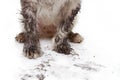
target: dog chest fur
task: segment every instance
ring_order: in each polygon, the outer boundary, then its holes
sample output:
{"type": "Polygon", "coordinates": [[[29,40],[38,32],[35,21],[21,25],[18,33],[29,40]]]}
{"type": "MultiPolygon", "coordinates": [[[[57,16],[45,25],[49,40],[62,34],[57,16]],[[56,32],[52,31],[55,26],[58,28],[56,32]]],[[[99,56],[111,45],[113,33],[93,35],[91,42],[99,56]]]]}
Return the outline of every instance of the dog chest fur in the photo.
{"type": "Polygon", "coordinates": [[[50,37],[54,36],[55,32],[56,34],[57,28],[60,26],[58,26],[62,20],[66,20],[64,19],[66,18],[70,15],[72,10],[76,8],[80,2],[80,0],[38,0],[37,3],[37,14],[36,12],[38,24],[39,27],[38,27],[40,31],[38,32],[40,32],[40,36],[50,37]]]}

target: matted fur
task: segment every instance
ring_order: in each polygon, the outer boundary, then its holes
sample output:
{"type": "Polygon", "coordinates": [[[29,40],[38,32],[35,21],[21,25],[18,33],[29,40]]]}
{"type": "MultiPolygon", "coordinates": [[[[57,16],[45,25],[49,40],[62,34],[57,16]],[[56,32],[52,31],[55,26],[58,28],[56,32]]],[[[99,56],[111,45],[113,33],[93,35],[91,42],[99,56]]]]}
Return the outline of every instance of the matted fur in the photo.
{"type": "MultiPolygon", "coordinates": [[[[72,31],[73,26],[73,22],[74,18],[77,14],[80,9],[80,0],[21,0],[21,5],[22,9],[21,13],[23,17],[24,29],[26,30],[21,34],[24,34],[23,36],[25,40],[24,41],[24,48],[23,50],[25,54],[28,58],[35,58],[39,56],[41,51],[40,50],[39,39],[44,37],[51,38],[53,37],[54,45],[54,50],[60,53],[69,54],[70,54],[71,48],[68,42],[68,39],[71,39],[70,41],[76,42],[78,41],[72,41],[74,40],[70,38],[72,37],[69,37],[69,33],[73,33],[74,34],[72,31]]],[[[82,40],[81,36],[78,34],[79,39],[78,42],[82,40]]],[[[16,38],[18,41],[22,41],[18,39],[23,39],[21,38],[19,38],[19,34],[16,38]]],[[[76,37],[75,39],[77,40],[76,37]]],[[[20,36],[21,37],[21,35],[20,36]]]]}

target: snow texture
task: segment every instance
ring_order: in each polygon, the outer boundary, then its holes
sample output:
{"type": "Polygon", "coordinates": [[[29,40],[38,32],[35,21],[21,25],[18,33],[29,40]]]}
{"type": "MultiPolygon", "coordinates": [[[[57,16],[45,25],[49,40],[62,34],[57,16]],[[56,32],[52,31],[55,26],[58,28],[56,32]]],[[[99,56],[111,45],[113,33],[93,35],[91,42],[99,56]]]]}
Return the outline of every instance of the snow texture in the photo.
{"type": "Polygon", "coordinates": [[[3,80],[120,80],[120,8],[120,1],[118,0],[82,0],[82,7],[81,11],[78,15],[78,19],[76,20],[76,24],[74,30],[74,32],[78,32],[79,33],[84,37],[84,41],[80,44],[70,43],[73,49],[72,54],[68,55],[60,54],[53,51],[52,50],[52,40],[47,39],[41,40],[40,44],[43,52],[43,55],[37,59],[31,59],[31,60],[24,57],[22,52],[23,46],[23,44],[20,44],[15,41],[14,37],[22,30],[20,22],[20,1],[18,0],[1,0],[0,3],[0,37],[1,35],[0,44],[1,55],[0,58],[0,79],[3,80]]]}

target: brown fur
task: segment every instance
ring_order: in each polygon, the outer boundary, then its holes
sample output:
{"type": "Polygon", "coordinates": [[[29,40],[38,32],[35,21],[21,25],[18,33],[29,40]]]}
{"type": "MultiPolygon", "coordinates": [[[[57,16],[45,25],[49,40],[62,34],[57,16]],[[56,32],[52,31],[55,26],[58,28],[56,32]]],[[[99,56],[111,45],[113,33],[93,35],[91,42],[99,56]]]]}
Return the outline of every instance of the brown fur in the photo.
{"type": "Polygon", "coordinates": [[[55,35],[57,31],[57,27],[52,24],[48,25],[39,27],[40,38],[51,38],[55,35]]]}
{"type": "Polygon", "coordinates": [[[24,47],[23,50],[25,54],[25,56],[31,59],[31,58],[35,58],[39,57],[41,52],[39,43],[39,39],[42,38],[53,38],[54,44],[54,50],[60,53],[69,54],[70,54],[71,48],[68,42],[68,38],[71,42],[80,42],[82,41],[82,37],[78,34],[72,32],[73,25],[73,21],[74,19],[81,7],[80,4],[80,0],[21,0],[21,3],[22,9],[21,13],[23,17],[23,21],[22,21],[24,25],[24,29],[25,31],[19,34],[16,38],[17,41],[22,43],[22,42],[24,43],[24,47]]]}

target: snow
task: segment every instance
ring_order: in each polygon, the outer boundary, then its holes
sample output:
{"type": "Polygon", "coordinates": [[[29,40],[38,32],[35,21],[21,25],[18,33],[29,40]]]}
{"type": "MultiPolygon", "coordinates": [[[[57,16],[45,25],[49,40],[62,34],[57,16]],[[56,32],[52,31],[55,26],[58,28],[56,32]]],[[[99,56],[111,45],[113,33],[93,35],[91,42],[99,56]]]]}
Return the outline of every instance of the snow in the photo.
{"type": "Polygon", "coordinates": [[[120,80],[120,35],[119,37],[120,31],[119,32],[120,24],[120,9],[119,11],[120,4],[119,6],[120,1],[118,0],[82,0],[82,7],[81,11],[78,16],[78,19],[75,26],[76,26],[73,31],[78,32],[84,37],[84,41],[80,44],[77,44],[71,43],[71,45],[74,50],[73,49],[73,54],[69,55],[60,54],[53,51],[52,50],[52,41],[50,40],[44,39],[46,40],[41,40],[41,46],[43,53],[43,54],[40,58],[31,60],[24,57],[22,52],[23,44],[20,44],[15,41],[14,37],[20,32],[21,32],[20,15],[20,4],[19,0],[1,0],[0,5],[0,28],[1,26],[0,33],[1,38],[0,41],[1,54],[0,59],[0,79],[3,80],[44,80],[96,80],[120,80]]]}

